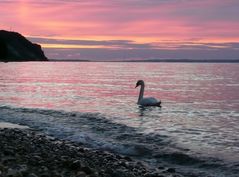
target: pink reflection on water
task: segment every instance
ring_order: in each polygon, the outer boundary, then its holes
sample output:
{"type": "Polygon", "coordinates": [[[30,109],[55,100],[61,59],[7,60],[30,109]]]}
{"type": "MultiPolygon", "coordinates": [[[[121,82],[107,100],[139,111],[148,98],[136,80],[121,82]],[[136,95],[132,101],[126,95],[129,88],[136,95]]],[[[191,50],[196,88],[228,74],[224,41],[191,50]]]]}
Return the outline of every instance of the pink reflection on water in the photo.
{"type": "Polygon", "coordinates": [[[212,147],[211,151],[219,151],[223,154],[228,145],[236,149],[230,152],[238,152],[237,143],[238,137],[239,83],[239,64],[220,64],[160,63],[68,63],[60,62],[58,63],[50,62],[48,63],[14,63],[0,64],[0,104],[7,104],[19,107],[29,107],[53,109],[59,109],[67,111],[74,111],[96,113],[102,113],[108,119],[122,123],[128,126],[137,127],[140,131],[148,133],[154,132],[176,138],[179,142],[188,148],[211,153],[208,147],[212,147]],[[138,79],[142,79],[146,82],[145,96],[152,96],[162,100],[163,104],[162,109],[154,109],[140,110],[136,104],[139,92],[139,89],[135,89],[135,84],[138,79]],[[226,145],[221,146],[222,142],[226,145]]]}
{"type": "Polygon", "coordinates": [[[239,98],[238,89],[239,77],[237,65],[229,64],[211,64],[169,63],[83,63],[49,62],[47,63],[15,63],[1,64],[0,77],[0,87],[1,91],[5,96],[3,102],[15,102],[15,105],[35,107],[41,105],[41,107],[54,108],[54,104],[58,108],[69,108],[74,107],[78,109],[92,106],[92,109],[103,107],[104,104],[112,106],[117,103],[121,103],[125,105],[135,103],[138,97],[139,89],[134,88],[136,81],[140,79],[145,80],[146,85],[145,96],[152,96],[167,102],[172,102],[191,103],[201,107],[205,105],[220,108],[228,107],[233,108],[239,106],[233,102],[238,102],[239,98]],[[12,96],[17,97],[12,100],[12,96]]]}

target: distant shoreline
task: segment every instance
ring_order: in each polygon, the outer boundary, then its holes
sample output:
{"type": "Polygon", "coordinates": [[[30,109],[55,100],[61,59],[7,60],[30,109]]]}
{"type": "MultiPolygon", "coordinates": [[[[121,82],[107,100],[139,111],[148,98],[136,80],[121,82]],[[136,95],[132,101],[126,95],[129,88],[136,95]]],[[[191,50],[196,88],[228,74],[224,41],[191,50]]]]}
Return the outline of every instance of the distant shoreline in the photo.
{"type": "Polygon", "coordinates": [[[185,59],[173,60],[122,60],[112,61],[104,60],[106,61],[89,60],[68,60],[64,59],[60,60],[54,59],[49,59],[49,62],[127,62],[125,63],[129,62],[134,63],[138,62],[143,63],[163,63],[161,62],[170,63],[239,63],[239,59],[235,60],[189,60],[185,59]]]}
{"type": "Polygon", "coordinates": [[[125,63],[239,63],[239,60],[123,60],[111,61],[107,60],[103,61],[91,60],[74,60],[58,59],[60,60],[54,59],[50,59],[47,61],[32,61],[28,60],[22,61],[0,61],[0,63],[5,63],[22,62],[102,62],[100,63],[107,62],[105,63],[109,62],[116,63],[120,62],[125,63]]]}

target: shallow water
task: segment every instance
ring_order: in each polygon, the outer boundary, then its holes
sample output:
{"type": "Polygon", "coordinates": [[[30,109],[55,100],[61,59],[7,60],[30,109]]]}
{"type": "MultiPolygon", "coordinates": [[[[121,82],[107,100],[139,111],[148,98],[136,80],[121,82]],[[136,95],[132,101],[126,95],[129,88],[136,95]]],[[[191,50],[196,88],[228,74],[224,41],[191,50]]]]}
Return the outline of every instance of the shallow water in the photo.
{"type": "Polygon", "coordinates": [[[239,169],[239,64],[195,63],[92,63],[60,62],[30,63],[0,63],[0,121],[7,121],[27,125],[58,137],[88,144],[90,146],[136,157],[157,165],[162,162],[176,167],[193,170],[225,176],[237,176],[239,169]],[[143,79],[146,84],[145,96],[152,96],[162,100],[162,108],[141,108],[136,105],[139,90],[134,88],[137,79],[143,79]]]}

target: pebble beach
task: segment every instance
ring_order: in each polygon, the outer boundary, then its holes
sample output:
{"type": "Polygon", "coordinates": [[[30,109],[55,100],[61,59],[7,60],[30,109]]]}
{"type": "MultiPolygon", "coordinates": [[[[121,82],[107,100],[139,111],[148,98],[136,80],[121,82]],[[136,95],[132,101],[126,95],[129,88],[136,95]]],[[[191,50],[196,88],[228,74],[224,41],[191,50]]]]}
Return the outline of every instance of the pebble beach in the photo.
{"type": "Polygon", "coordinates": [[[77,144],[63,140],[59,140],[45,135],[35,130],[18,127],[8,126],[5,125],[0,128],[0,177],[182,177],[182,174],[178,174],[174,168],[160,167],[153,169],[138,161],[131,159],[130,157],[118,155],[103,151],[87,148],[80,144],[77,144]]]}

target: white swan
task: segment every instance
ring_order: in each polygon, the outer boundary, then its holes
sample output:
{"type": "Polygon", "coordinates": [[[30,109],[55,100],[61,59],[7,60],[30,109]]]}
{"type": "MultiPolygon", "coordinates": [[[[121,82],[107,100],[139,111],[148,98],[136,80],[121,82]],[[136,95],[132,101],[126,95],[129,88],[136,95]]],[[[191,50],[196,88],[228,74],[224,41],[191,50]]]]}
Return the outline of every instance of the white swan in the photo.
{"type": "Polygon", "coordinates": [[[139,86],[141,86],[138,100],[137,104],[143,106],[157,106],[161,107],[161,101],[154,98],[153,97],[143,98],[144,94],[144,91],[145,85],[143,80],[138,80],[136,84],[135,88],[139,86]]]}

